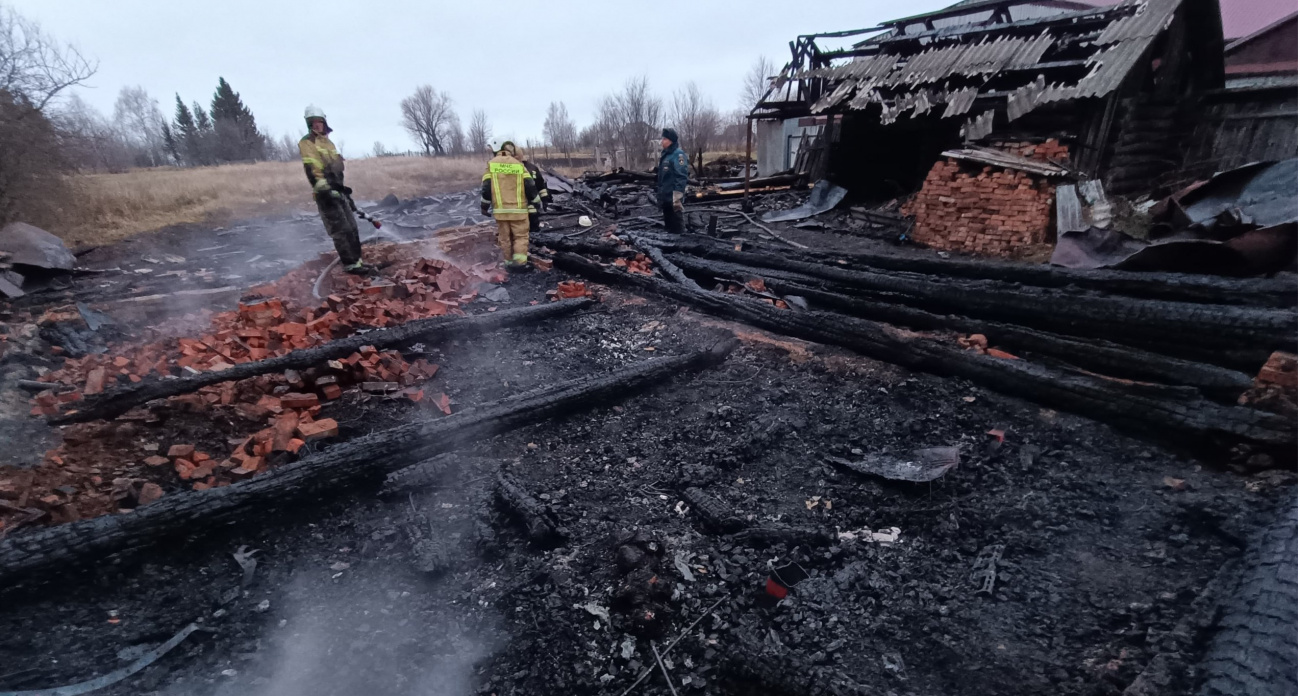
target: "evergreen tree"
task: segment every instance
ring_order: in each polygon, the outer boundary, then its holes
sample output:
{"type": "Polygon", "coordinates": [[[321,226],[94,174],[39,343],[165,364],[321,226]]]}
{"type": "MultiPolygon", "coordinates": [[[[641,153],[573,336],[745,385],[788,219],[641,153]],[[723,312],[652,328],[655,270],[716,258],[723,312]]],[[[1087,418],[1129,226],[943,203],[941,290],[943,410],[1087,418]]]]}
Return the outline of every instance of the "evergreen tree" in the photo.
{"type": "Polygon", "coordinates": [[[177,141],[177,149],[182,153],[184,162],[190,165],[200,164],[200,159],[199,129],[195,122],[194,115],[177,94],[174,122],[172,127],[174,140],[177,141]]]}
{"type": "Polygon", "coordinates": [[[184,104],[178,94],[176,94],[176,105],[174,121],[174,128],[177,134],[183,142],[192,139],[196,133],[197,129],[193,115],[189,108],[184,104]]]}
{"type": "Polygon", "coordinates": [[[180,165],[182,161],[181,153],[175,138],[170,124],[162,122],[162,134],[165,151],[169,154],[176,165],[180,165]]]}
{"type": "Polygon", "coordinates": [[[198,102],[193,102],[193,112],[196,128],[199,133],[205,133],[212,130],[213,126],[211,121],[207,113],[198,102]]]}
{"type": "Polygon", "coordinates": [[[258,129],[253,115],[243,102],[239,95],[224,78],[220,78],[211,103],[211,116],[217,136],[217,157],[224,161],[252,160],[263,159],[265,154],[265,141],[258,129]]]}

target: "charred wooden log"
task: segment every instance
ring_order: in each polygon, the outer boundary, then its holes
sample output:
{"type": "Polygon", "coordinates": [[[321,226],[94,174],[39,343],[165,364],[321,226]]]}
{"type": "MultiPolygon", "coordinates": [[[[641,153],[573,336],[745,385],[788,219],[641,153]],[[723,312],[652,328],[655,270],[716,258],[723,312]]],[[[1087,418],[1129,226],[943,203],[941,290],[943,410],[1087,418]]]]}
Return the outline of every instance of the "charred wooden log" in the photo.
{"type": "Polygon", "coordinates": [[[699,285],[672,262],[666,258],[662,251],[642,238],[633,236],[632,240],[637,247],[653,260],[660,270],[677,283],[691,289],[701,290],[699,285]]]}
{"type": "Polygon", "coordinates": [[[857,294],[890,300],[927,310],[1018,324],[1062,334],[1107,339],[1121,344],[1155,348],[1164,353],[1188,344],[1213,349],[1253,349],[1266,354],[1274,350],[1295,351],[1298,317],[1293,309],[1198,304],[1057,291],[1052,289],[1016,287],[994,281],[938,279],[925,276],[852,271],[790,259],[785,256],[714,249],[707,256],[747,266],[783,270],[830,281],[857,294]]]}
{"type": "Polygon", "coordinates": [[[850,348],[871,357],[921,371],[963,377],[994,390],[1086,416],[1124,428],[1218,447],[1243,442],[1289,452],[1296,443],[1296,424],[1283,416],[1243,407],[1222,405],[1203,398],[1195,389],[1136,383],[1083,373],[1071,373],[1022,360],[1007,360],[965,351],[945,343],[911,335],[886,325],[820,311],[796,312],[778,309],[766,303],[735,296],[689,290],[662,280],[620,272],[572,254],[563,253],[556,256],[556,266],[598,281],[627,285],[654,292],[720,316],[743,321],[765,329],[813,341],[850,348]]]}
{"type": "Polygon", "coordinates": [[[435,577],[445,574],[453,568],[453,555],[445,538],[431,537],[413,538],[411,545],[411,560],[413,568],[421,573],[435,577]]]}
{"type": "Polygon", "coordinates": [[[491,436],[542,420],[622,398],[682,373],[717,364],[737,345],[732,338],[704,351],[648,361],[603,375],[570,381],[427,422],[415,423],[353,439],[323,452],[226,487],[170,495],[127,514],[101,516],[0,539],[0,584],[74,564],[93,560],[118,551],[147,546],[173,536],[193,534],[244,518],[251,512],[265,510],[382,481],[385,474],[491,436]]]}
{"type": "Polygon", "coordinates": [[[509,514],[520,521],[526,527],[528,539],[537,545],[547,547],[557,545],[563,541],[566,535],[562,530],[549,509],[534,497],[514,478],[503,472],[498,474],[495,494],[498,501],[509,514]]]}
{"type": "Polygon", "coordinates": [[[568,313],[590,305],[592,300],[581,298],[466,317],[441,317],[412,321],[395,327],[376,330],[328,342],[312,348],[296,350],[282,356],[236,365],[226,370],[205,372],[183,378],[154,380],[112,389],[83,401],[78,409],[49,419],[54,424],[76,423],[100,419],[112,419],[137,406],[153,400],[192,392],[204,387],[227,381],[238,380],[288,369],[301,369],[321,364],[329,360],[347,357],[364,346],[387,348],[419,341],[434,342],[477,335],[507,327],[539,321],[568,313]]]}
{"type": "Polygon", "coordinates": [[[739,531],[745,527],[745,523],[721,501],[697,488],[691,487],[682,491],[683,498],[691,508],[691,511],[698,515],[705,527],[717,533],[729,534],[739,531]]]}
{"type": "Polygon", "coordinates": [[[763,548],[782,545],[793,547],[802,545],[812,548],[833,546],[836,542],[834,535],[828,532],[812,528],[781,526],[767,526],[744,529],[727,538],[734,543],[755,548],[763,548]]]}
{"type": "MultiPolygon", "coordinates": [[[[755,275],[763,279],[769,289],[783,295],[798,295],[817,305],[863,318],[924,330],[942,330],[986,335],[991,343],[1008,350],[1023,350],[1054,358],[1079,367],[1116,377],[1196,387],[1210,396],[1231,402],[1252,385],[1252,379],[1242,372],[1214,365],[1172,357],[1099,339],[1079,339],[997,322],[992,322],[953,315],[940,315],[898,304],[853,297],[788,280],[796,275],[673,254],[669,258],[691,272],[725,276],[742,281],[755,275]]],[[[804,276],[805,282],[816,283],[817,279],[804,276]]]]}
{"type": "MultiPolygon", "coordinates": [[[[836,253],[809,251],[792,253],[782,249],[769,252],[808,262],[869,271],[901,272],[975,280],[990,280],[1048,288],[1078,288],[1134,297],[1182,302],[1283,308],[1296,306],[1297,282],[1295,275],[1285,274],[1269,278],[1236,278],[1197,274],[1070,269],[1046,265],[977,258],[946,258],[898,253],[836,253]]],[[[662,248],[700,255],[718,249],[730,249],[733,244],[696,235],[683,235],[674,239],[654,239],[662,248]]]]}

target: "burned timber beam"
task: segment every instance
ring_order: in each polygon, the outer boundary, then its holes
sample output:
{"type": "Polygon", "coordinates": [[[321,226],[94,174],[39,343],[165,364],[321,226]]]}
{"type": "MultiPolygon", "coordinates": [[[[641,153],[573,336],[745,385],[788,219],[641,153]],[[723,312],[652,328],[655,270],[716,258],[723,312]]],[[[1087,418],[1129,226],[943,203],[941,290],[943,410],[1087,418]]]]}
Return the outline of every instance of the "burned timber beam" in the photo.
{"type": "Polygon", "coordinates": [[[380,349],[422,341],[427,343],[474,336],[504,328],[543,320],[570,313],[590,305],[590,300],[578,299],[463,317],[439,317],[412,321],[395,327],[379,329],[328,342],[311,348],[296,350],[281,356],[253,362],[242,363],[221,371],[210,371],[182,378],[153,380],[110,390],[81,402],[78,409],[49,419],[53,425],[114,418],[137,406],[153,400],[194,392],[201,388],[222,382],[239,380],[289,369],[302,369],[322,364],[329,360],[345,358],[366,345],[380,349]]]}
{"type": "Polygon", "coordinates": [[[1180,344],[1217,349],[1252,349],[1260,351],[1265,359],[1272,350],[1296,350],[1297,316],[1294,309],[1213,305],[1142,299],[1018,286],[994,281],[968,280],[847,270],[790,259],[785,256],[713,249],[706,256],[747,266],[788,271],[832,282],[856,295],[888,299],[923,309],[1011,323],[1069,335],[1101,338],[1124,344],[1176,352],[1180,344]]]}
{"type": "Polygon", "coordinates": [[[1195,389],[1134,383],[1083,373],[1072,373],[1020,360],[1008,360],[969,352],[939,341],[915,336],[889,326],[827,312],[782,310],[762,302],[725,294],[695,291],[658,279],[624,273],[573,254],[561,253],[555,257],[556,266],[599,282],[629,286],[656,293],[721,317],[739,320],[764,329],[817,342],[849,348],[871,357],[919,371],[965,378],[990,389],[1141,432],[1222,447],[1240,443],[1266,447],[1281,452],[1295,450],[1296,423],[1281,415],[1239,406],[1225,406],[1203,398],[1195,389]]]}
{"type": "Polygon", "coordinates": [[[501,471],[498,475],[495,490],[496,498],[509,513],[523,523],[530,541],[542,547],[548,547],[556,545],[564,539],[565,534],[545,505],[534,497],[513,477],[501,471]]]}
{"type": "Polygon", "coordinates": [[[108,515],[15,535],[0,541],[0,585],[5,585],[128,549],[139,549],[179,535],[193,534],[246,518],[252,511],[264,511],[382,481],[385,474],[483,439],[536,422],[613,401],[668,380],[684,372],[703,369],[723,361],[738,343],[730,338],[707,350],[647,361],[602,375],[574,380],[427,422],[415,423],[361,437],[230,486],[201,491],[172,494],[127,514],[108,515]]]}
{"type": "MultiPolygon", "coordinates": [[[[1283,274],[1269,278],[1235,278],[1200,274],[1122,271],[1106,269],[1075,269],[994,259],[961,257],[943,258],[932,255],[864,252],[846,253],[810,251],[792,252],[788,249],[768,250],[757,248],[754,253],[773,253],[785,258],[852,270],[911,273],[938,276],[948,279],[990,280],[1047,288],[1077,288],[1133,297],[1195,303],[1287,308],[1296,306],[1297,282],[1295,275],[1283,274]]],[[[698,255],[708,255],[717,250],[732,250],[735,243],[699,235],[670,236],[659,232],[645,235],[666,251],[676,251],[698,255]]]]}
{"type": "Polygon", "coordinates": [[[1080,339],[1003,323],[984,321],[961,316],[935,314],[903,305],[848,296],[823,289],[814,278],[673,254],[670,258],[691,272],[733,278],[740,282],[755,276],[763,279],[768,289],[778,294],[800,296],[817,306],[863,318],[921,330],[941,330],[985,335],[993,345],[1003,349],[1028,351],[1060,360],[1079,367],[1116,377],[1195,387],[1207,394],[1232,402],[1253,384],[1251,378],[1244,373],[1226,368],[1119,345],[1099,339],[1080,339]]]}

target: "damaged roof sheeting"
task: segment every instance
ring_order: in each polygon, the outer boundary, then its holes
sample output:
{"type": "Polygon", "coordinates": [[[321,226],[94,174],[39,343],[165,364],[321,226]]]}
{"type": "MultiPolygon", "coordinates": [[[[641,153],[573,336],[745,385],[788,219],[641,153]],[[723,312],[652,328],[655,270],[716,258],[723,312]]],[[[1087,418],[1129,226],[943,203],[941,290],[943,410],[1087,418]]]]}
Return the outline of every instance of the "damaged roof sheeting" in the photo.
{"type": "Polygon", "coordinates": [[[1072,176],[1071,170],[1064,166],[1054,162],[1032,159],[998,150],[972,147],[945,151],[940,155],[943,157],[1020,171],[1049,178],[1060,178],[1072,176]]]}
{"type": "Polygon", "coordinates": [[[809,107],[812,114],[864,110],[879,104],[882,124],[889,124],[908,112],[915,118],[943,105],[942,118],[954,118],[968,113],[982,100],[981,112],[1004,100],[1009,121],[1017,119],[1043,103],[1104,95],[1114,91],[1148,50],[1154,39],[1167,29],[1183,0],[1122,0],[1116,5],[1003,23],[987,22],[968,23],[910,35],[897,29],[898,21],[885,24],[895,30],[857,44],[852,61],[836,66],[821,65],[793,73],[794,80],[822,81],[821,97],[809,107]],[[996,78],[1000,86],[995,90],[986,86],[996,78]],[[1020,80],[1020,86],[1008,88],[1005,83],[1020,80]]]}

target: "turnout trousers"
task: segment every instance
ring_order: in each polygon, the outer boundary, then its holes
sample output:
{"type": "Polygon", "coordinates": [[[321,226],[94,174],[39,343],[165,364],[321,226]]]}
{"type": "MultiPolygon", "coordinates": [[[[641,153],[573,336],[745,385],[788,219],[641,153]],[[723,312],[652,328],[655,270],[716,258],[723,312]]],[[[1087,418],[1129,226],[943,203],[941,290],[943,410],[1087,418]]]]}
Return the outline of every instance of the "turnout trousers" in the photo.
{"type": "Polygon", "coordinates": [[[361,260],[361,247],[357,222],[354,214],[345,198],[334,198],[326,194],[322,195],[318,194],[315,199],[323,223],[328,234],[332,240],[342,265],[347,266],[355,264],[361,260]]]}

